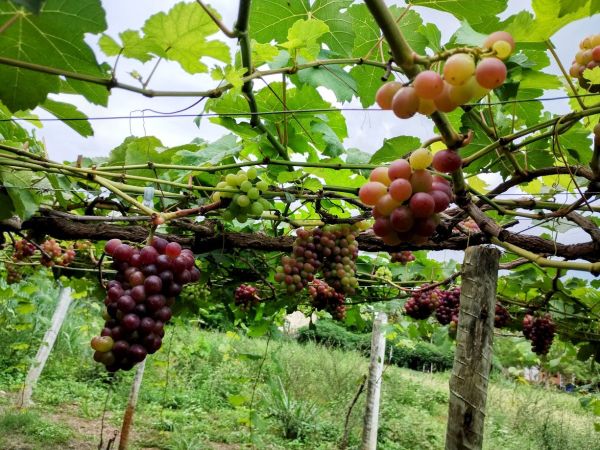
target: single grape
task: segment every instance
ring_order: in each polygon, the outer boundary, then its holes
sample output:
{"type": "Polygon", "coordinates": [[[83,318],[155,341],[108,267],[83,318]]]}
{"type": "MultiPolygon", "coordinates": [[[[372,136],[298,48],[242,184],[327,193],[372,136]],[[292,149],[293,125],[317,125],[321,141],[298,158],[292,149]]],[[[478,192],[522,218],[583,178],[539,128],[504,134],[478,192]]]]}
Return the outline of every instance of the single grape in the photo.
{"type": "Polygon", "coordinates": [[[496,53],[496,57],[503,60],[509,57],[513,50],[512,46],[508,42],[503,40],[498,40],[500,41],[496,41],[493,45],[492,48],[496,53]]]}
{"type": "Polygon", "coordinates": [[[117,247],[119,247],[122,243],[123,242],[119,239],[111,239],[105,244],[104,251],[110,256],[112,256],[117,247]]]}
{"type": "Polygon", "coordinates": [[[260,191],[257,188],[253,187],[248,190],[247,195],[249,199],[254,201],[259,199],[260,195],[260,191]]]}
{"type": "Polygon", "coordinates": [[[411,210],[415,218],[426,218],[430,216],[434,213],[435,206],[435,202],[432,196],[427,193],[422,192],[418,192],[411,197],[409,204],[411,210]]]}
{"type": "Polygon", "coordinates": [[[426,170],[415,170],[412,175],[410,181],[413,193],[422,192],[428,192],[432,189],[433,178],[430,172],[426,170]]]}
{"type": "Polygon", "coordinates": [[[403,202],[409,199],[412,194],[412,189],[411,182],[403,178],[398,178],[391,183],[389,187],[389,195],[395,200],[399,202],[403,202]]]}
{"type": "Polygon", "coordinates": [[[121,322],[123,327],[127,330],[129,331],[133,331],[137,329],[139,327],[140,323],[140,319],[137,315],[133,314],[128,314],[123,317],[123,318],[121,322]]]}
{"type": "Polygon", "coordinates": [[[502,41],[510,45],[510,52],[514,51],[515,45],[514,39],[510,33],[503,31],[497,31],[490,34],[483,43],[483,47],[491,50],[496,42],[502,41]]]}
{"type": "Polygon", "coordinates": [[[380,237],[385,236],[389,234],[394,231],[391,223],[389,219],[381,217],[375,220],[373,227],[373,231],[376,235],[380,237]]]}
{"type": "Polygon", "coordinates": [[[154,264],[159,254],[158,250],[155,247],[151,246],[147,246],[143,248],[142,248],[139,254],[140,254],[140,262],[143,264],[154,264]]]}
{"type": "Polygon", "coordinates": [[[165,255],[173,259],[177,257],[181,252],[181,247],[178,243],[174,242],[170,242],[165,248],[165,255]]]}
{"type": "Polygon", "coordinates": [[[227,174],[225,180],[225,181],[229,186],[233,188],[237,188],[238,187],[237,176],[234,174],[227,174]]]}
{"type": "Polygon", "coordinates": [[[422,97],[419,101],[418,113],[429,116],[430,115],[437,111],[437,107],[434,101],[432,100],[422,99],[422,97]]]}
{"type": "Polygon", "coordinates": [[[412,171],[409,162],[405,159],[397,159],[391,163],[388,169],[388,175],[391,180],[400,179],[400,178],[405,179],[409,179],[411,175],[412,171]]]}
{"type": "Polygon", "coordinates": [[[257,169],[254,167],[250,167],[246,173],[248,181],[249,180],[253,180],[257,178],[257,169]]]}
{"type": "Polygon", "coordinates": [[[385,185],[385,186],[389,186],[391,182],[388,172],[388,168],[386,167],[378,167],[374,169],[373,169],[369,177],[370,181],[375,182],[379,182],[385,185]]]}
{"type": "Polygon", "coordinates": [[[262,180],[261,180],[256,183],[256,188],[260,190],[259,191],[263,192],[267,191],[269,186],[267,182],[262,180]]]}
{"type": "Polygon", "coordinates": [[[410,208],[406,206],[402,206],[395,209],[390,216],[390,222],[393,229],[398,232],[405,232],[409,231],[412,227],[414,222],[414,216],[410,208]]]}
{"type": "Polygon", "coordinates": [[[446,210],[450,203],[450,197],[445,192],[438,190],[433,190],[429,193],[434,200],[434,212],[437,213],[446,210]]]}
{"type": "Polygon", "coordinates": [[[446,83],[444,85],[444,89],[441,95],[437,97],[434,101],[436,108],[441,112],[449,113],[450,112],[457,108],[458,104],[454,103],[450,98],[449,93],[450,95],[450,84],[446,83]]]}
{"type": "Polygon", "coordinates": [[[243,182],[242,182],[240,186],[240,190],[247,193],[253,186],[252,182],[251,182],[247,180],[243,182]]]}
{"type": "Polygon", "coordinates": [[[502,85],[506,79],[507,73],[506,67],[502,61],[497,58],[486,58],[480,61],[477,67],[475,76],[478,83],[481,86],[488,89],[494,89],[502,85]]]}
{"type": "Polygon", "coordinates": [[[241,208],[245,208],[249,206],[251,202],[250,198],[246,195],[239,195],[237,198],[237,203],[241,208]]]}
{"type": "Polygon", "coordinates": [[[114,342],[112,337],[108,336],[95,336],[91,341],[91,347],[96,351],[104,353],[109,351],[113,348],[114,342]]]}
{"type": "Polygon", "coordinates": [[[133,248],[130,246],[126,244],[120,244],[120,245],[116,247],[113,253],[113,258],[117,261],[125,262],[129,261],[129,260],[133,254],[133,248]]]}
{"type": "Polygon", "coordinates": [[[402,84],[398,82],[393,81],[383,84],[378,90],[376,94],[376,101],[380,108],[386,110],[392,110],[392,100],[397,91],[402,88],[402,84]]]}
{"type": "Polygon", "coordinates": [[[451,56],[446,60],[443,71],[444,75],[444,80],[451,85],[458,86],[463,84],[475,73],[475,62],[471,55],[464,53],[458,53],[451,56]]]}
{"type": "Polygon", "coordinates": [[[403,119],[407,119],[415,115],[419,107],[419,98],[413,87],[402,87],[394,96],[392,100],[392,110],[396,116],[403,119]]]}
{"type": "Polygon", "coordinates": [[[412,231],[418,236],[425,237],[429,237],[433,235],[436,229],[438,224],[438,219],[434,216],[429,216],[431,217],[416,219],[412,231]]]}
{"type": "Polygon", "coordinates": [[[400,202],[396,200],[389,194],[386,194],[380,198],[375,206],[378,212],[384,216],[389,216],[396,207],[400,206],[400,202]]]}
{"type": "Polygon", "coordinates": [[[462,159],[457,151],[447,149],[439,151],[434,155],[432,164],[435,170],[439,172],[448,173],[453,172],[461,168],[462,164],[462,159]]]}
{"type": "Polygon", "coordinates": [[[427,70],[419,73],[415,78],[413,82],[413,86],[417,95],[422,99],[432,100],[442,93],[444,84],[441,76],[437,73],[431,70],[427,70]]]}
{"type": "Polygon", "coordinates": [[[382,197],[387,193],[387,186],[379,182],[368,182],[360,188],[359,193],[359,197],[361,201],[365,204],[370,206],[374,206],[379,200],[382,197]]]}
{"type": "Polygon", "coordinates": [[[475,95],[478,84],[475,77],[471,77],[463,84],[459,86],[451,86],[449,90],[449,97],[452,102],[459,105],[469,103],[474,96],[475,95]]]}
{"type": "Polygon", "coordinates": [[[409,158],[410,167],[414,170],[420,170],[425,169],[431,164],[433,157],[431,153],[428,149],[424,148],[420,148],[414,151],[413,151],[409,158]]]}

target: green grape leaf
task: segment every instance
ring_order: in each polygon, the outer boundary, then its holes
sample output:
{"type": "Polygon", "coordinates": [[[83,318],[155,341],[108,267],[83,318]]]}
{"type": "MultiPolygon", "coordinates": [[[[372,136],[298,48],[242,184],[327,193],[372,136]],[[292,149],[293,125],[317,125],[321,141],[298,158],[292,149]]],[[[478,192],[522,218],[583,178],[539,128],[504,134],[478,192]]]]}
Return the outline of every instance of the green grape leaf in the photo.
{"type": "Polygon", "coordinates": [[[485,40],[487,36],[487,34],[476,32],[471,26],[467,20],[463,20],[459,29],[453,34],[453,39],[456,44],[474,46],[481,46],[485,40]]]}
{"type": "Polygon", "coordinates": [[[331,51],[343,56],[350,56],[352,52],[355,36],[352,24],[352,20],[348,12],[341,12],[348,8],[353,2],[353,0],[316,0],[312,7],[309,17],[314,17],[321,20],[326,23],[329,29],[323,38],[323,42],[328,46],[331,51]]]}
{"type": "Polygon", "coordinates": [[[67,125],[82,136],[86,137],[94,135],[94,133],[91,125],[87,119],[87,116],[80,111],[73,105],[68,103],[60,102],[47,98],[46,100],[40,107],[63,121],[67,125]],[[73,120],[66,120],[68,119],[75,119],[73,120]]]}
{"type": "Polygon", "coordinates": [[[122,44],[120,45],[111,37],[105,34],[102,35],[99,41],[99,45],[102,51],[108,56],[115,56],[121,53],[125,57],[138,60],[142,62],[146,62],[152,60],[157,54],[161,54],[162,50],[159,44],[153,40],[142,38],[138,30],[125,30],[119,34],[122,44]]]}
{"type": "Polygon", "coordinates": [[[389,139],[385,139],[383,146],[371,157],[370,164],[379,164],[393,161],[404,156],[407,153],[420,147],[420,141],[418,138],[410,136],[400,136],[389,139]]]}
{"type": "Polygon", "coordinates": [[[577,11],[585,5],[585,3],[580,1],[566,0],[559,0],[560,9],[559,10],[558,17],[560,18],[568,14],[573,13],[577,11]]]}
{"type": "Polygon", "coordinates": [[[557,8],[556,0],[532,0],[532,9],[534,14],[527,11],[523,11],[515,15],[510,17],[504,22],[506,31],[510,32],[517,42],[540,42],[548,39],[564,26],[574,21],[588,16],[592,10],[596,7],[590,0],[583,0],[570,3],[577,3],[582,6],[587,6],[572,10],[561,15],[561,8],[557,8]]]}
{"type": "Polygon", "coordinates": [[[429,23],[419,27],[419,31],[427,40],[427,47],[436,53],[442,51],[441,38],[441,32],[439,28],[434,24],[429,23]]]}
{"type": "MultiPolygon", "coordinates": [[[[349,73],[355,81],[359,100],[364,108],[367,108],[375,103],[375,99],[376,93],[383,83],[381,79],[384,72],[380,68],[371,66],[361,65],[357,65],[351,69],[349,73]]],[[[390,77],[391,82],[394,78],[390,77]]]]}
{"type": "MultiPolygon", "coordinates": [[[[349,188],[359,188],[368,181],[363,175],[359,175],[348,169],[344,169],[340,170],[324,168],[306,168],[305,171],[314,175],[324,180],[326,184],[336,186],[343,186],[349,188]]],[[[342,163],[342,161],[337,158],[330,160],[326,160],[323,162],[338,163],[342,163]]]]}
{"type": "MultiPolygon", "coordinates": [[[[39,15],[22,14],[13,25],[0,33],[0,46],[3,56],[34,64],[43,64],[54,68],[100,77],[106,76],[103,70],[98,64],[92,50],[84,41],[85,33],[100,33],[106,28],[105,15],[99,0],[48,0],[42,7],[39,15]]],[[[60,81],[58,76],[2,65],[0,69],[0,100],[12,111],[31,109],[44,102],[49,93],[59,91],[60,81]]],[[[106,87],[70,80],[68,84],[92,103],[106,105],[108,96],[106,87]]],[[[0,2],[0,23],[4,23],[18,12],[18,7],[9,2],[0,2]]]]}
{"type": "Polygon", "coordinates": [[[308,60],[312,60],[316,58],[320,50],[320,45],[319,40],[329,29],[326,23],[318,19],[300,19],[294,23],[288,32],[287,41],[280,45],[288,50],[293,55],[297,50],[302,56],[308,60]]]}
{"type": "Polygon", "coordinates": [[[507,0],[411,0],[412,6],[422,6],[450,13],[461,21],[464,20],[468,21],[473,27],[487,31],[499,21],[495,18],[507,8],[507,0]]]}
{"type": "Polygon", "coordinates": [[[274,40],[279,43],[287,42],[288,38],[288,32],[297,20],[304,19],[317,19],[324,22],[328,26],[328,30],[323,37],[323,42],[328,46],[330,50],[343,56],[349,56],[352,50],[354,38],[354,32],[351,19],[344,13],[340,13],[341,8],[346,10],[353,0],[316,0],[311,7],[308,0],[289,0],[285,1],[271,0],[253,1],[250,16],[250,26],[253,38],[262,43],[266,44],[274,40]]]}
{"type": "Polygon", "coordinates": [[[331,157],[335,157],[339,156],[345,152],[345,150],[340,140],[331,127],[322,121],[317,121],[312,124],[311,129],[312,133],[317,133],[321,135],[326,145],[322,151],[323,155],[331,157]]]}
{"type": "Polygon", "coordinates": [[[117,56],[121,50],[122,46],[118,43],[110,36],[106,34],[102,34],[98,41],[98,45],[105,55],[110,56],[117,56]]]}
{"type": "Polygon", "coordinates": [[[369,163],[371,156],[370,154],[356,148],[349,148],[346,152],[346,162],[349,164],[365,164],[369,163]]]}
{"type": "Polygon", "coordinates": [[[522,70],[522,78],[520,84],[520,89],[559,89],[563,86],[558,76],[538,71],[530,70],[522,70]]]}
{"type": "Polygon", "coordinates": [[[242,148],[236,136],[232,134],[229,134],[208,145],[204,146],[195,146],[196,150],[191,150],[189,145],[184,149],[180,150],[176,148],[177,152],[173,159],[173,163],[180,164],[200,166],[205,165],[215,165],[227,158],[239,154],[242,148]]]}
{"type": "Polygon", "coordinates": [[[237,69],[229,65],[224,68],[222,67],[218,67],[214,68],[211,72],[211,76],[213,80],[222,81],[224,80],[229,83],[233,86],[234,90],[240,90],[244,84],[243,77],[247,70],[245,67],[239,68],[237,69]]]}
{"type": "MultiPolygon", "coordinates": [[[[349,102],[357,92],[357,84],[354,78],[340,66],[336,65],[327,65],[318,67],[304,69],[299,71],[297,75],[299,82],[304,84],[308,84],[316,88],[321,86],[329,89],[335,94],[338,101],[343,102],[349,102]]],[[[321,52],[320,57],[326,59],[332,56],[326,52],[321,52]]]]}
{"type": "Polygon", "coordinates": [[[583,73],[583,77],[588,80],[589,80],[591,84],[600,84],[600,69],[599,67],[595,67],[592,69],[585,69],[583,73]]]}
{"type": "Polygon", "coordinates": [[[218,27],[206,12],[195,3],[178,3],[166,13],[160,12],[150,17],[145,23],[143,29],[144,34],[143,41],[149,41],[149,45],[157,47],[156,56],[179,63],[184,70],[191,74],[206,72],[208,67],[200,60],[205,57],[210,57],[225,62],[230,61],[229,47],[223,42],[215,40],[207,40],[207,37],[218,32],[218,27]]]}
{"type": "Polygon", "coordinates": [[[46,0],[12,0],[14,4],[15,3],[21,5],[29,10],[35,14],[39,14],[40,11],[42,6],[46,0]]]}
{"type": "Polygon", "coordinates": [[[37,211],[41,197],[34,192],[31,188],[34,175],[32,172],[24,171],[16,171],[2,170],[0,173],[0,182],[6,193],[0,194],[3,206],[0,210],[0,217],[4,219],[16,215],[25,220],[33,215],[37,211]]]}
{"type": "Polygon", "coordinates": [[[257,67],[259,67],[263,64],[273,61],[279,54],[279,50],[274,46],[270,44],[262,44],[257,42],[256,40],[252,39],[251,43],[252,59],[253,64],[257,67]]]}

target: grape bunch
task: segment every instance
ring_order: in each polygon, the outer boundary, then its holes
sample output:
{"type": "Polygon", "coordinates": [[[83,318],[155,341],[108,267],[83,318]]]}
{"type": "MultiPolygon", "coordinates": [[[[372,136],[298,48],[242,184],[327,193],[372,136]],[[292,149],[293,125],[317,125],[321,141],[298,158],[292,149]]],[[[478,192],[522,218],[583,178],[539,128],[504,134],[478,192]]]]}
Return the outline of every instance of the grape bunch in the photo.
{"type": "Polygon", "coordinates": [[[343,320],[345,316],[346,311],[344,294],[338,292],[326,282],[321,280],[315,279],[308,289],[311,297],[311,303],[314,308],[318,310],[323,310],[329,312],[335,320],[343,320]]]}
{"type": "Polygon", "coordinates": [[[272,204],[266,199],[260,196],[268,189],[268,183],[257,178],[257,168],[251,167],[247,172],[240,170],[235,174],[231,173],[226,175],[225,179],[217,184],[216,189],[232,189],[241,191],[240,193],[226,192],[215,192],[212,197],[213,202],[223,199],[231,199],[227,210],[222,213],[222,220],[229,221],[236,219],[242,223],[246,222],[249,215],[256,216],[261,216],[264,211],[272,208],[272,204]]]}
{"type": "Polygon", "coordinates": [[[177,242],[169,242],[162,238],[154,237],[150,245],[137,249],[116,239],[109,240],[105,246],[105,253],[113,258],[113,267],[118,271],[115,279],[108,282],[104,316],[106,321],[100,336],[92,338],[91,346],[95,350],[94,359],[104,364],[109,372],[114,372],[120,369],[129,370],[136,364],[144,360],[147,355],[154,353],[161,347],[164,334],[164,326],[172,317],[171,307],[185,284],[198,281],[200,273],[196,267],[193,253],[188,249],[182,249],[177,242]]]}
{"type": "Polygon", "coordinates": [[[468,53],[455,53],[448,57],[444,63],[442,76],[433,70],[426,70],[421,72],[415,77],[410,86],[405,86],[401,83],[396,81],[388,82],[381,87],[376,94],[376,101],[381,108],[391,110],[400,118],[405,119],[412,117],[418,112],[424,115],[430,115],[437,111],[449,113],[461,105],[473,100],[478,100],[484,96],[491,90],[500,87],[507,78],[507,69],[503,61],[514,51],[515,45],[514,40],[509,33],[499,31],[488,36],[481,49],[475,49],[468,53]]]}
{"type": "Polygon", "coordinates": [[[41,244],[41,247],[48,256],[42,254],[41,260],[41,264],[47,267],[52,267],[56,265],[65,267],[71,264],[71,262],[75,259],[76,253],[72,246],[64,250],[55,239],[48,239],[41,244]]]}
{"type": "Polygon", "coordinates": [[[578,79],[581,87],[593,93],[600,92],[600,84],[591,84],[584,74],[587,69],[593,69],[600,65],[600,34],[595,34],[587,37],[582,40],[579,45],[580,49],[576,54],[569,72],[571,76],[578,79]]]}
{"type": "Polygon", "coordinates": [[[30,257],[34,255],[36,249],[35,245],[26,239],[22,239],[14,242],[14,252],[12,257],[16,261],[21,261],[30,257]]]}
{"type": "Polygon", "coordinates": [[[21,281],[23,277],[23,275],[14,264],[8,263],[6,263],[5,266],[6,268],[7,276],[6,280],[8,284],[12,284],[17,283],[21,281]]]}
{"type": "Polygon", "coordinates": [[[434,167],[443,163],[445,168],[450,167],[449,158],[458,157],[458,163],[452,163],[454,168],[460,168],[460,158],[455,151],[445,150],[436,153],[435,158],[425,147],[414,151],[408,160],[399,159],[391,163],[389,167],[378,167],[371,172],[369,181],[359,189],[359,198],[365,204],[373,207],[373,216],[375,220],[372,231],[388,245],[396,245],[402,242],[422,243],[434,233],[439,222],[438,213],[445,210],[453,198],[452,188],[446,179],[438,175],[432,175],[426,168],[434,162],[434,167]]]}
{"type": "Polygon", "coordinates": [[[449,324],[452,322],[458,322],[459,309],[460,303],[460,287],[453,288],[455,289],[439,291],[438,296],[439,302],[435,312],[436,318],[440,324],[445,325],[449,324]]]}
{"type": "Polygon", "coordinates": [[[358,245],[356,238],[359,232],[358,227],[345,224],[336,224],[307,230],[303,228],[297,229],[297,237],[293,245],[292,256],[282,256],[282,265],[276,268],[275,281],[280,283],[290,293],[300,292],[306,285],[314,280],[316,275],[320,271],[324,280],[337,292],[343,292],[352,296],[359,282],[355,276],[356,268],[355,262],[358,255],[358,245]]]}
{"type": "Polygon", "coordinates": [[[550,314],[546,314],[540,317],[536,317],[530,314],[526,314],[523,320],[523,333],[526,338],[531,341],[532,351],[539,355],[544,355],[548,353],[552,344],[555,332],[555,325],[550,314]]]}
{"type": "Polygon", "coordinates": [[[428,289],[425,285],[423,288],[413,291],[411,298],[406,302],[404,307],[407,315],[418,320],[426,319],[431,316],[439,305],[439,289],[428,289]]]}
{"type": "Polygon", "coordinates": [[[399,252],[390,252],[391,260],[392,264],[398,262],[403,265],[407,265],[406,264],[415,260],[415,258],[414,254],[410,251],[403,251],[399,252]]]}
{"type": "Polygon", "coordinates": [[[502,328],[506,326],[510,322],[511,318],[510,314],[506,308],[502,305],[500,303],[496,303],[495,309],[495,313],[494,326],[497,328],[502,328]]]}
{"type": "Polygon", "coordinates": [[[234,296],[235,303],[241,310],[246,311],[257,305],[260,301],[260,298],[257,293],[257,289],[251,285],[242,284],[236,288],[234,296]]]}

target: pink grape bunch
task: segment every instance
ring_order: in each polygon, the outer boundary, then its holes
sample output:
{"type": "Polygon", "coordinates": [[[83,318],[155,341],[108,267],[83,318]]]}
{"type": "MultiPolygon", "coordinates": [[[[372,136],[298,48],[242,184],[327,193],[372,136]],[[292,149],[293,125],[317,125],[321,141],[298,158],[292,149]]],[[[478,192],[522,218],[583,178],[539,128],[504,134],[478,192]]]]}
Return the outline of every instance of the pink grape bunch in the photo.
{"type": "Polygon", "coordinates": [[[49,258],[42,254],[41,260],[41,264],[47,267],[51,267],[57,265],[65,267],[70,265],[73,260],[75,259],[76,253],[73,247],[69,247],[63,250],[59,243],[54,239],[48,239],[41,244],[40,246],[49,257],[49,258]]]}
{"type": "Polygon", "coordinates": [[[239,170],[236,174],[232,173],[227,174],[216,186],[217,189],[223,189],[236,190],[241,192],[236,193],[224,191],[218,191],[213,194],[212,199],[214,201],[225,199],[230,199],[228,208],[223,212],[221,216],[223,220],[228,221],[235,219],[242,223],[246,222],[249,216],[256,216],[260,217],[264,211],[272,209],[272,203],[262,196],[269,186],[267,182],[259,179],[257,170],[254,166],[247,170],[249,171],[239,170]]]}
{"type": "Polygon", "coordinates": [[[325,281],[337,292],[342,292],[349,295],[354,294],[359,282],[355,276],[356,268],[355,262],[358,255],[358,244],[355,239],[359,233],[359,229],[356,225],[340,224],[319,227],[309,230],[302,228],[298,229],[291,256],[282,256],[281,265],[276,268],[275,281],[279,283],[291,294],[299,292],[320,273],[325,281]]]}
{"type": "Polygon", "coordinates": [[[17,261],[21,261],[30,257],[34,255],[36,251],[35,245],[26,239],[19,239],[14,244],[14,251],[12,256],[13,260],[17,261]]]}
{"type": "Polygon", "coordinates": [[[235,304],[242,310],[246,311],[259,304],[260,298],[258,295],[256,287],[250,286],[251,285],[242,284],[236,288],[234,295],[235,304]]]}
{"type": "Polygon", "coordinates": [[[435,311],[436,318],[440,324],[445,325],[449,324],[452,322],[458,322],[459,309],[460,303],[460,287],[457,287],[450,290],[441,290],[438,294],[439,303],[435,311]]]}
{"type": "Polygon", "coordinates": [[[509,312],[506,307],[499,303],[496,303],[495,310],[494,327],[499,328],[503,328],[507,326],[511,321],[511,317],[509,312]]]}
{"type": "Polygon", "coordinates": [[[106,290],[104,317],[106,321],[100,335],[92,338],[91,345],[95,351],[94,360],[104,364],[109,372],[120,370],[129,370],[146,358],[147,354],[152,354],[160,349],[164,335],[164,325],[169,322],[172,316],[171,307],[185,284],[198,281],[201,273],[195,266],[195,257],[190,249],[182,249],[179,244],[154,236],[150,245],[137,249],[116,239],[109,240],[105,246],[105,253],[113,258],[112,266],[118,271],[115,279],[108,282],[106,290]]]}
{"type": "Polygon", "coordinates": [[[555,325],[550,314],[545,314],[542,316],[537,317],[530,314],[526,314],[523,320],[523,333],[526,338],[531,341],[532,351],[539,355],[544,355],[548,353],[553,341],[556,329],[555,325]]]}
{"type": "Polygon", "coordinates": [[[398,262],[399,263],[403,265],[407,265],[406,264],[415,260],[415,258],[414,254],[410,251],[401,251],[399,252],[390,252],[391,262],[394,263],[398,262]]]}
{"type": "Polygon", "coordinates": [[[308,288],[312,306],[317,310],[323,310],[329,312],[335,320],[343,320],[346,314],[345,297],[343,293],[338,292],[332,287],[324,281],[315,279],[308,288]]]}
{"type": "Polygon", "coordinates": [[[582,40],[579,45],[579,50],[576,54],[569,71],[569,73],[573,78],[577,78],[581,87],[592,93],[600,92],[600,84],[591,84],[584,74],[587,69],[593,69],[600,65],[600,34],[595,34],[587,37],[582,40]]]}
{"type": "Polygon", "coordinates": [[[426,319],[431,316],[439,305],[439,300],[440,290],[433,288],[428,288],[424,285],[421,289],[415,290],[405,304],[405,312],[408,316],[418,320],[426,319]]]}
{"type": "Polygon", "coordinates": [[[454,53],[445,60],[442,75],[433,70],[426,70],[421,72],[415,77],[410,86],[404,86],[400,82],[392,81],[383,85],[376,94],[376,101],[382,109],[392,110],[397,117],[407,119],[418,113],[429,115],[437,111],[448,113],[460,106],[474,99],[478,100],[487,94],[490,90],[498,88],[505,82],[507,75],[507,69],[503,61],[509,57],[516,47],[511,34],[501,31],[490,34],[483,44],[483,49],[470,53],[454,53]]]}
{"type": "Polygon", "coordinates": [[[419,148],[411,154],[409,160],[399,159],[391,163],[389,167],[378,167],[371,172],[369,181],[359,189],[359,198],[365,204],[373,207],[373,216],[375,220],[372,231],[388,245],[396,245],[402,242],[422,243],[432,236],[439,222],[438,214],[447,208],[453,197],[451,185],[446,179],[438,175],[432,175],[427,168],[432,164],[436,170],[447,171],[448,169],[457,170],[461,163],[460,157],[455,151],[447,150],[438,151],[434,157],[426,148],[419,148]]]}

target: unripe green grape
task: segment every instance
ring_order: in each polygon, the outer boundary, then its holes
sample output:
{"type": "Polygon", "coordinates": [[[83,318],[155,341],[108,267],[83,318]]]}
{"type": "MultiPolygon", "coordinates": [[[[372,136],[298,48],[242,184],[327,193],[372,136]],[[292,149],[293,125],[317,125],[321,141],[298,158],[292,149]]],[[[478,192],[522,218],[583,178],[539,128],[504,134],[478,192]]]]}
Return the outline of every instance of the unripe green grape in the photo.
{"type": "Polygon", "coordinates": [[[249,180],[254,180],[257,176],[257,169],[254,167],[250,167],[246,173],[248,181],[249,180]]]}
{"type": "Polygon", "coordinates": [[[248,196],[242,194],[241,196],[240,194],[236,200],[236,202],[241,208],[245,208],[249,206],[250,204],[250,200],[248,196]]]}
{"type": "Polygon", "coordinates": [[[500,41],[496,41],[493,45],[492,48],[496,53],[496,57],[503,60],[509,57],[512,52],[512,48],[510,44],[510,43],[507,42],[502,40],[498,40],[500,41]]]}
{"type": "Polygon", "coordinates": [[[251,187],[247,192],[247,196],[252,200],[256,200],[260,197],[260,193],[258,189],[254,187],[251,187]]]}
{"type": "Polygon", "coordinates": [[[264,192],[268,190],[268,186],[269,187],[267,182],[263,180],[261,180],[256,183],[255,187],[261,191],[262,192],[264,192]]]}
{"type": "Polygon", "coordinates": [[[246,214],[238,214],[236,218],[237,221],[241,223],[243,223],[247,222],[248,218],[246,214]]]}
{"type": "Polygon", "coordinates": [[[259,202],[263,205],[264,210],[268,210],[272,209],[273,206],[270,201],[264,198],[259,198],[258,201],[259,202]]]}
{"type": "Polygon", "coordinates": [[[247,180],[240,184],[240,190],[244,192],[248,192],[253,186],[251,182],[247,180]]]}
{"type": "Polygon", "coordinates": [[[247,176],[245,172],[241,171],[240,170],[236,176],[238,186],[239,185],[240,185],[246,181],[247,181],[247,176]]]}
{"type": "Polygon", "coordinates": [[[433,155],[428,149],[424,148],[419,148],[413,152],[410,156],[409,161],[410,165],[413,170],[421,170],[427,168],[431,163],[433,159],[433,155]]]}
{"type": "Polygon", "coordinates": [[[263,206],[260,202],[256,201],[251,204],[250,210],[251,214],[257,216],[261,216],[264,211],[264,207],[263,206]]]}
{"type": "Polygon", "coordinates": [[[237,176],[234,174],[227,174],[225,180],[227,184],[233,187],[238,187],[237,176]]]}
{"type": "Polygon", "coordinates": [[[231,221],[234,219],[234,215],[232,211],[228,209],[222,212],[221,215],[222,220],[227,221],[231,221]]]}
{"type": "Polygon", "coordinates": [[[214,192],[211,197],[211,199],[213,202],[217,202],[221,200],[222,194],[221,196],[221,192],[214,192]]]}

